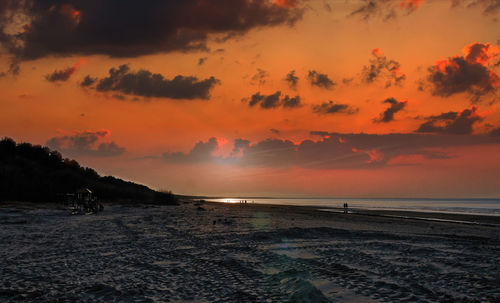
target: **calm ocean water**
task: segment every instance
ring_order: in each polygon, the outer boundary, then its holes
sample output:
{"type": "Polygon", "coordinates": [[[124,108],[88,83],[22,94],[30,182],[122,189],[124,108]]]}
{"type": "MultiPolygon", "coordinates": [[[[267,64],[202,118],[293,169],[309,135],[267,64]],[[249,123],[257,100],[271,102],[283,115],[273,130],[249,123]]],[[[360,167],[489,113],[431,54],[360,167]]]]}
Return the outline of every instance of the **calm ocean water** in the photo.
{"type": "Polygon", "coordinates": [[[207,199],[210,201],[233,203],[237,203],[242,200],[247,200],[248,203],[289,205],[327,207],[342,207],[343,203],[348,203],[350,208],[389,210],[424,211],[448,213],[463,213],[500,216],[500,199],[362,199],[340,198],[267,198],[231,198],[212,199],[207,199]]]}

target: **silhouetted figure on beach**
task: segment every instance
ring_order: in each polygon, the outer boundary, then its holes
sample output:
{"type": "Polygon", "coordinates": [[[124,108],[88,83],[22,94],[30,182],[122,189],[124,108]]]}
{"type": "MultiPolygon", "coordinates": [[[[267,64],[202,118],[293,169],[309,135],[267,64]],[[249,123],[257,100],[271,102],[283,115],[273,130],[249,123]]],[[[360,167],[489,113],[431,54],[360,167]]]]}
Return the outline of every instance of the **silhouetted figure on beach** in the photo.
{"type": "Polygon", "coordinates": [[[344,203],[343,207],[344,205],[344,214],[347,214],[348,212],[348,203],[344,203]]]}

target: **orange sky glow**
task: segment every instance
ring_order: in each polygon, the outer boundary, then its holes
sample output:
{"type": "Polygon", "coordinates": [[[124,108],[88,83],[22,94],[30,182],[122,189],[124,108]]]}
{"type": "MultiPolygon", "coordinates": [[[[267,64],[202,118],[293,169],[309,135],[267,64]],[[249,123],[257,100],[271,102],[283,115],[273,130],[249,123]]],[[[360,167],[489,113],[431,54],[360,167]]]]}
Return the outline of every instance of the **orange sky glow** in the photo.
{"type": "Polygon", "coordinates": [[[33,0],[17,1],[7,0],[0,3],[0,136],[47,146],[100,172],[180,194],[229,196],[429,197],[500,198],[500,110],[500,7],[496,1],[458,0],[341,0],[216,0],[156,1],[152,4],[136,1],[48,1],[42,5],[33,0]]]}

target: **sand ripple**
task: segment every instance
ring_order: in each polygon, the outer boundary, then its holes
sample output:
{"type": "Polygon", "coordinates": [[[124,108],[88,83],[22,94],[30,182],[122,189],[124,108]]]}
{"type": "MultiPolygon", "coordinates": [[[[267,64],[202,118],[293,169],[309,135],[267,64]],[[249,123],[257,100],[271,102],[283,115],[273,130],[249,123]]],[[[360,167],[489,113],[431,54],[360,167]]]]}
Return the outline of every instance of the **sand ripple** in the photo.
{"type": "Polygon", "coordinates": [[[179,207],[160,207],[146,208],[108,207],[104,213],[96,216],[68,216],[64,211],[50,210],[0,210],[0,301],[7,302],[313,302],[498,302],[500,298],[500,244],[497,238],[467,237],[443,233],[410,233],[341,228],[333,223],[312,227],[308,220],[293,220],[275,213],[258,214],[252,211],[205,206],[208,211],[200,212],[192,204],[179,207]]]}

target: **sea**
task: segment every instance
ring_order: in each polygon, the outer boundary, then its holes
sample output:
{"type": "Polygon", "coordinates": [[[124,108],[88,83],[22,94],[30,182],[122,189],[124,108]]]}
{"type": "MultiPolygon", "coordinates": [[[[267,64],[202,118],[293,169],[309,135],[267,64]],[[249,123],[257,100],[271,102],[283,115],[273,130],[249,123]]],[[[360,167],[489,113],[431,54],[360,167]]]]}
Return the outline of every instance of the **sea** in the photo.
{"type": "Polygon", "coordinates": [[[386,199],[380,198],[374,199],[364,198],[360,199],[348,198],[261,198],[243,197],[235,198],[227,197],[229,198],[205,199],[209,201],[227,203],[239,203],[246,200],[249,203],[285,205],[310,206],[321,208],[342,208],[344,203],[348,203],[350,209],[389,210],[435,212],[444,213],[467,214],[500,216],[500,199],[410,199],[394,198],[386,199]]]}

